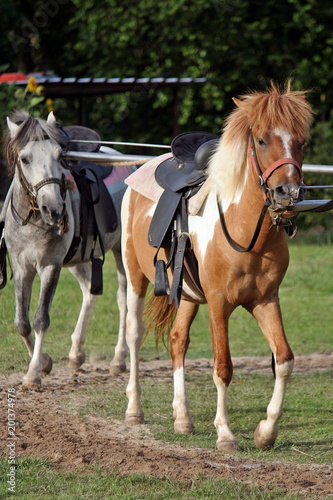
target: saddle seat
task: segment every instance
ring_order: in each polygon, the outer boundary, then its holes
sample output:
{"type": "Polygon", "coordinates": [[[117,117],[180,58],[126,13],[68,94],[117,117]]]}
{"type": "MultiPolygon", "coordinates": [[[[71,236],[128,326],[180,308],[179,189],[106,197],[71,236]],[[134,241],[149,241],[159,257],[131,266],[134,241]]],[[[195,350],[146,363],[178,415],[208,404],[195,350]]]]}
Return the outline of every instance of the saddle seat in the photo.
{"type": "Polygon", "coordinates": [[[218,141],[218,136],[212,133],[198,132],[188,132],[176,136],[172,142],[171,149],[173,156],[160,164],[157,168],[155,174],[155,178],[157,182],[162,188],[171,190],[176,192],[185,188],[196,186],[207,179],[206,167],[209,158],[218,141]]]}
{"type": "Polygon", "coordinates": [[[189,198],[198,192],[207,177],[207,171],[208,161],[216,146],[219,138],[215,134],[203,132],[187,132],[175,137],[171,145],[172,157],[162,162],[155,171],[155,180],[164,190],[159,200],[151,222],[148,234],[148,241],[150,245],[157,248],[155,259],[155,295],[170,295],[169,302],[175,301],[178,308],[182,290],[183,266],[185,266],[188,275],[199,293],[203,295],[198,276],[196,261],[195,257],[190,247],[189,240],[186,205],[189,198]],[[168,263],[157,259],[158,251],[162,246],[170,255],[168,263]],[[173,282],[170,290],[166,271],[171,265],[173,269],[173,282]]]}

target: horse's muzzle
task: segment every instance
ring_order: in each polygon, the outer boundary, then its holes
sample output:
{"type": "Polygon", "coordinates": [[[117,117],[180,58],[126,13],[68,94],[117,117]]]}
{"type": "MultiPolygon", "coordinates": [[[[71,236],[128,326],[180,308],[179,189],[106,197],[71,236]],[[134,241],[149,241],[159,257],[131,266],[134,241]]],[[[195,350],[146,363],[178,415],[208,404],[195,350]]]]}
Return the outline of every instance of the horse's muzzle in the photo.
{"type": "Polygon", "coordinates": [[[46,205],[42,205],[40,208],[41,215],[45,223],[46,223],[51,226],[55,226],[59,227],[63,222],[64,217],[66,212],[66,206],[65,201],[62,205],[57,208],[52,208],[46,205]]]}
{"type": "Polygon", "coordinates": [[[303,200],[306,190],[302,186],[290,184],[286,184],[284,185],[278,186],[274,189],[270,190],[269,196],[272,203],[272,208],[284,210],[285,209],[289,209],[293,207],[295,202],[296,203],[303,200]]]}

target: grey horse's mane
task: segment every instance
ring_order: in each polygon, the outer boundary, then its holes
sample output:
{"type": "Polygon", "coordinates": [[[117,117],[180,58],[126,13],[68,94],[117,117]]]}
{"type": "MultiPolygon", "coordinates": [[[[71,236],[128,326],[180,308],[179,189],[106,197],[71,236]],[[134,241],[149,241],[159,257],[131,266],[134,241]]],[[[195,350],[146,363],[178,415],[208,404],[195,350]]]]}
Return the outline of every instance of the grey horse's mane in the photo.
{"type": "Polygon", "coordinates": [[[66,143],[64,135],[59,127],[55,123],[50,124],[40,118],[33,117],[26,111],[15,111],[9,116],[10,120],[20,126],[17,133],[14,138],[10,138],[10,134],[8,131],[5,141],[5,146],[8,171],[8,175],[11,177],[14,173],[16,163],[19,151],[23,149],[26,144],[31,141],[38,141],[48,139],[56,142],[63,147],[66,143]]]}

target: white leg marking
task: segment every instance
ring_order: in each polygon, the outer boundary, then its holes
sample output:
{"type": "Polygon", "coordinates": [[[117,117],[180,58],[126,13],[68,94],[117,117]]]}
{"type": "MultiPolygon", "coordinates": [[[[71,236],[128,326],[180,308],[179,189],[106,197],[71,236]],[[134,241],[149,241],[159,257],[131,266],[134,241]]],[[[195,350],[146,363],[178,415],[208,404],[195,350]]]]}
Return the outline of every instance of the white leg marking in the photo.
{"type": "Polygon", "coordinates": [[[227,407],[227,392],[228,388],[218,376],[214,371],[213,377],[217,390],[217,409],[216,416],[214,422],[215,427],[217,432],[218,438],[216,443],[217,449],[226,451],[230,451],[234,450],[238,448],[236,439],[231,430],[230,425],[227,407]]]}
{"type": "Polygon", "coordinates": [[[188,402],[186,393],[185,378],[185,370],[183,366],[174,371],[173,375],[174,383],[173,415],[175,419],[174,426],[174,431],[177,433],[188,434],[194,432],[194,428],[192,420],[189,414],[188,406],[188,402]]]}
{"type": "Polygon", "coordinates": [[[258,447],[262,449],[267,449],[273,446],[278,433],[278,422],[282,415],[283,411],[283,404],[288,380],[292,372],[294,361],[292,360],[280,365],[276,364],[275,366],[276,372],[276,377],[273,394],[270,402],[267,408],[267,419],[263,420],[259,423],[255,432],[255,442],[258,447]]]}
{"type": "Polygon", "coordinates": [[[124,273],[120,273],[119,271],[117,272],[118,278],[117,302],[119,313],[119,322],[118,339],[113,360],[111,361],[110,368],[110,373],[116,375],[125,371],[126,371],[126,356],[128,350],[126,340],[126,317],[127,313],[126,294],[126,279],[124,273]]]}
{"type": "Polygon", "coordinates": [[[128,310],[126,336],[127,344],[129,348],[130,356],[130,374],[126,392],[128,399],[128,405],[125,417],[125,422],[129,424],[138,424],[143,423],[144,419],[143,412],[140,400],[141,392],[139,377],[139,351],[142,341],[144,330],[144,326],[142,320],[144,305],[144,299],[137,296],[132,290],[130,284],[129,287],[127,299],[128,310]]]}
{"type": "Polygon", "coordinates": [[[28,371],[23,378],[23,386],[31,387],[40,386],[41,384],[42,359],[42,347],[43,343],[44,333],[36,334],[35,332],[35,338],[33,354],[29,366],[28,371]]]}

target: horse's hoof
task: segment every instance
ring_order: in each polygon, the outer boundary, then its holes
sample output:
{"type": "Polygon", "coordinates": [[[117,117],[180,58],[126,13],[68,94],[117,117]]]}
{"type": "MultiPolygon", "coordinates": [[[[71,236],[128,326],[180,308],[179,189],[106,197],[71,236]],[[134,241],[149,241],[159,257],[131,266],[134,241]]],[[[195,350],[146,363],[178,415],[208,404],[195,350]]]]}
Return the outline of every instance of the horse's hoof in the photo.
{"type": "Polygon", "coordinates": [[[42,375],[48,375],[51,371],[53,366],[53,362],[51,357],[48,354],[44,353],[42,355],[42,375]]]}
{"type": "Polygon", "coordinates": [[[193,434],[195,430],[194,426],[192,422],[182,422],[176,423],[175,421],[174,426],[174,432],[178,434],[193,434]]]}
{"type": "Polygon", "coordinates": [[[263,427],[265,423],[265,421],[261,421],[258,425],[254,433],[254,440],[255,444],[259,449],[263,450],[267,450],[271,449],[274,445],[277,435],[277,428],[273,433],[269,433],[271,434],[265,436],[263,431],[263,427]]]}
{"type": "Polygon", "coordinates": [[[136,425],[143,424],[144,422],[144,418],[142,414],[137,414],[139,415],[133,415],[125,416],[125,424],[128,425],[136,425]]]}
{"type": "Polygon", "coordinates": [[[236,451],[239,449],[237,441],[217,441],[216,443],[216,447],[218,451],[227,452],[231,452],[236,451]]]}
{"type": "Polygon", "coordinates": [[[85,361],[85,353],[86,352],[82,351],[74,358],[69,358],[69,364],[70,368],[74,371],[78,370],[85,361]]]}
{"type": "Polygon", "coordinates": [[[121,374],[122,373],[126,372],[126,364],[122,364],[114,365],[111,362],[109,369],[109,373],[114,376],[117,376],[121,374]]]}
{"type": "Polygon", "coordinates": [[[32,379],[26,378],[28,377],[23,377],[22,387],[21,385],[22,390],[33,390],[37,391],[41,389],[42,385],[42,381],[40,377],[36,377],[32,379]]]}

